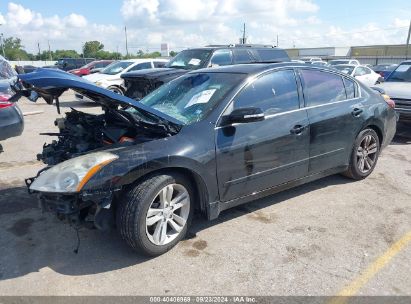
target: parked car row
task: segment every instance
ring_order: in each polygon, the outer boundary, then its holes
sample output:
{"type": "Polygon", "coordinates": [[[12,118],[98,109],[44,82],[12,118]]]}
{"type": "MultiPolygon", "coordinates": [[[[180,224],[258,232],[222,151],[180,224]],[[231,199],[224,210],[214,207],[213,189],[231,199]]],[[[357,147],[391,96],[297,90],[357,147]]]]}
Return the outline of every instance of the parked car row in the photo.
{"type": "Polygon", "coordinates": [[[383,77],[379,74],[375,72],[371,69],[365,66],[348,64],[339,64],[332,67],[357,79],[368,86],[373,86],[379,83],[384,81],[383,77]]]}
{"type": "Polygon", "coordinates": [[[125,91],[123,78],[119,77],[124,73],[134,71],[164,67],[168,60],[164,59],[129,59],[115,62],[107,66],[99,72],[84,76],[84,79],[94,83],[99,86],[119,94],[123,95],[125,91]]]}
{"type": "Polygon", "coordinates": [[[396,110],[399,115],[401,120],[405,120],[410,121],[411,119],[411,61],[405,61],[400,64],[390,73],[385,82],[378,85],[378,87],[382,89],[384,93],[388,94],[396,104],[396,110]]]}

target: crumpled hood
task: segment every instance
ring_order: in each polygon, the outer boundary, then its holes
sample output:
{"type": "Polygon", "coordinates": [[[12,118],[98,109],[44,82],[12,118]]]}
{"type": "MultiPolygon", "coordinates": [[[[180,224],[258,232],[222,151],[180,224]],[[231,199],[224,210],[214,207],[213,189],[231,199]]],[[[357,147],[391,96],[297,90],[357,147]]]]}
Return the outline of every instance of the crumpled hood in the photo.
{"type": "Polygon", "coordinates": [[[134,78],[142,78],[156,82],[159,81],[166,83],[180,76],[189,72],[188,70],[172,68],[155,68],[153,69],[147,69],[143,70],[124,73],[121,76],[121,78],[129,80],[131,80],[134,78]]]}
{"type": "Polygon", "coordinates": [[[112,92],[97,86],[92,83],[77,76],[63,71],[51,69],[38,69],[31,73],[18,75],[19,80],[20,79],[26,84],[32,86],[28,89],[35,91],[42,97],[50,97],[57,98],[67,90],[71,89],[103,106],[113,108],[113,106],[129,106],[153,116],[157,117],[159,120],[171,122],[176,125],[181,125],[182,123],[176,119],[168,115],[156,110],[130,98],[112,92]]]}
{"type": "Polygon", "coordinates": [[[388,82],[390,81],[379,84],[378,86],[384,89],[387,95],[394,99],[396,98],[403,99],[411,99],[411,82],[388,82]]]}

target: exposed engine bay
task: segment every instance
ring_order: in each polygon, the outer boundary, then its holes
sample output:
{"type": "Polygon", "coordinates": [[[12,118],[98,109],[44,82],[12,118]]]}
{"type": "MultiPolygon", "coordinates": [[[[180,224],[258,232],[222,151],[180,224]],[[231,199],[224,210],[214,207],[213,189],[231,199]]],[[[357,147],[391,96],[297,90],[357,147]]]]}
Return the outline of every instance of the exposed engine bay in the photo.
{"type": "Polygon", "coordinates": [[[37,159],[49,165],[55,165],[61,162],[86,153],[90,151],[114,145],[130,145],[156,139],[171,135],[165,127],[157,124],[153,124],[133,118],[133,114],[125,110],[114,109],[106,108],[103,114],[98,115],[86,113],[73,109],[69,112],[67,112],[65,118],[60,118],[56,119],[55,124],[59,131],[58,133],[40,133],[43,135],[56,136],[58,140],[54,140],[49,144],[44,144],[42,153],[37,155],[37,159]]]}

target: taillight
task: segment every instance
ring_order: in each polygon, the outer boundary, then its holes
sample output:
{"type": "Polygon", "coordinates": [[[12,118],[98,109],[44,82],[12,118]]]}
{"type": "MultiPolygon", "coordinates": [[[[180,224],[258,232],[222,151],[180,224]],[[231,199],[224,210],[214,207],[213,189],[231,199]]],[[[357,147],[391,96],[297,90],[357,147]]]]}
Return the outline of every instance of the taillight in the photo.
{"type": "Polygon", "coordinates": [[[13,103],[9,101],[10,97],[11,97],[11,95],[0,93],[0,109],[9,107],[13,105],[13,103]]]}
{"type": "Polygon", "coordinates": [[[382,96],[387,103],[390,108],[394,109],[395,107],[395,103],[388,95],[384,94],[382,94],[382,96]]]}

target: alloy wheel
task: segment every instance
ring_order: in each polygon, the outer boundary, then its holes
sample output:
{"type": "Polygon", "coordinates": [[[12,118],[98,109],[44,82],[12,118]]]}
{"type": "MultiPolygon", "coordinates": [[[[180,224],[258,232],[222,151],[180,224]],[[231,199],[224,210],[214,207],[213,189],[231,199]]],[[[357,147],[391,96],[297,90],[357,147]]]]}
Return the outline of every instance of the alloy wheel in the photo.
{"type": "Polygon", "coordinates": [[[357,149],[357,165],[360,172],[364,174],[368,173],[373,167],[377,158],[378,150],[378,146],[376,138],[372,135],[368,134],[362,139],[360,144],[357,149]]]}
{"type": "Polygon", "coordinates": [[[165,245],[171,242],[180,234],[187,222],[190,211],[190,197],[189,193],[185,187],[179,184],[169,184],[160,190],[150,205],[146,217],[146,233],[149,240],[156,245],[165,245]]]}

